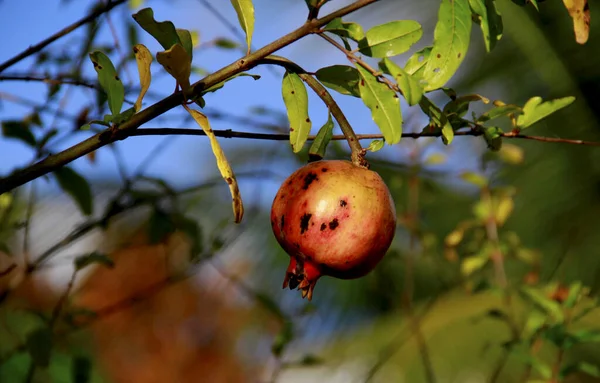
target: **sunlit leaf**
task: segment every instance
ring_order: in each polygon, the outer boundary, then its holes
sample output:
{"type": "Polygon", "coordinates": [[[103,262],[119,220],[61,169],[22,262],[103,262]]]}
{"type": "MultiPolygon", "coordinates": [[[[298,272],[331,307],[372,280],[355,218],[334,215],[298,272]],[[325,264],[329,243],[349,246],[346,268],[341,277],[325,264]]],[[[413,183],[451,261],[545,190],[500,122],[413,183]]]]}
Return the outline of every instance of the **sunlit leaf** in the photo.
{"type": "Polygon", "coordinates": [[[394,21],[375,26],[367,31],[365,37],[359,41],[358,47],[360,52],[368,56],[381,58],[394,56],[405,52],[422,37],[423,32],[421,26],[418,22],[411,20],[404,20],[402,21],[394,21]]]}
{"type": "Polygon", "coordinates": [[[479,25],[482,31],[484,41],[486,49],[489,53],[494,48],[497,42],[501,39],[503,31],[503,25],[501,16],[498,11],[494,0],[469,0],[469,3],[479,25]]]}
{"type": "Polygon", "coordinates": [[[485,257],[479,256],[471,256],[463,259],[461,263],[461,272],[463,276],[467,277],[471,275],[485,266],[489,259],[485,257]]]}
{"type": "Polygon", "coordinates": [[[151,81],[151,73],[150,69],[153,58],[149,50],[142,44],[138,44],[133,47],[133,51],[136,59],[141,88],[140,93],[135,103],[135,112],[139,111],[141,108],[143,98],[149,88],[151,81]]]}
{"type": "Polygon", "coordinates": [[[385,84],[379,82],[375,76],[358,64],[355,65],[360,75],[361,79],[359,83],[360,95],[364,103],[371,111],[372,117],[382,133],[387,144],[391,145],[399,142],[401,138],[403,121],[400,106],[398,95],[385,84]]]}
{"type": "Polygon", "coordinates": [[[419,103],[423,94],[423,89],[419,83],[418,79],[413,77],[389,59],[385,58],[379,64],[380,68],[385,72],[393,76],[404,97],[410,106],[415,105],[419,103]]]}
{"type": "Polygon", "coordinates": [[[61,189],[70,195],[78,205],[83,214],[87,215],[91,215],[93,211],[93,203],[91,189],[89,184],[86,179],[67,166],[56,169],[53,173],[61,189]]]}
{"type": "Polygon", "coordinates": [[[533,97],[527,101],[523,108],[523,114],[518,117],[517,121],[517,125],[520,129],[524,129],[538,122],[553,113],[571,104],[575,101],[575,97],[570,96],[562,98],[543,102],[541,97],[533,97]]]}
{"type": "Polygon", "coordinates": [[[523,162],[525,155],[524,151],[521,147],[511,144],[506,144],[506,143],[502,145],[502,148],[498,151],[498,155],[502,161],[508,164],[515,165],[521,164],[523,162]]]}
{"type": "Polygon", "coordinates": [[[343,22],[341,18],[335,18],[324,27],[324,30],[335,34],[341,37],[348,38],[358,42],[364,38],[364,32],[362,28],[359,24],[352,22],[343,22]]]}
{"type": "Polygon", "coordinates": [[[309,157],[312,161],[316,160],[324,159],[327,146],[332,138],[334,125],[332,119],[331,114],[328,114],[328,118],[324,125],[320,128],[313,142],[310,147],[309,152],[309,157]]]}
{"type": "Polygon", "coordinates": [[[308,95],[304,84],[298,75],[294,73],[286,71],[283,78],[282,87],[282,95],[287,111],[288,118],[290,123],[290,142],[295,153],[299,152],[306,141],[311,129],[312,124],[308,114],[308,95]]]}
{"type": "Polygon", "coordinates": [[[414,53],[407,61],[405,65],[404,70],[415,78],[421,80],[427,63],[429,59],[432,49],[432,47],[426,47],[414,53]]]}
{"type": "Polygon", "coordinates": [[[181,43],[180,39],[174,24],[170,21],[157,22],[154,18],[154,14],[152,8],[144,8],[132,16],[137,23],[147,32],[157,40],[165,50],[169,49],[176,44],[181,43]]]}
{"type": "Polygon", "coordinates": [[[372,152],[376,152],[380,150],[384,147],[385,143],[385,141],[383,140],[378,140],[373,140],[367,148],[367,150],[372,152]]]}
{"type": "Polygon", "coordinates": [[[580,44],[585,44],[589,38],[590,20],[590,12],[588,0],[563,0],[563,2],[573,20],[576,41],[580,44]]]}
{"type": "Polygon", "coordinates": [[[29,124],[22,121],[12,120],[7,121],[2,121],[2,133],[4,137],[9,138],[20,140],[30,146],[35,147],[37,143],[35,137],[31,131],[29,124]]]}
{"type": "Polygon", "coordinates": [[[191,73],[191,58],[180,43],[174,45],[169,49],[163,52],[158,52],[156,56],[159,63],[164,67],[166,71],[174,77],[184,93],[185,95],[190,88],[190,82],[189,78],[191,73]]]}
{"type": "Polygon", "coordinates": [[[342,65],[334,65],[332,66],[324,67],[317,70],[316,75],[317,79],[325,86],[342,94],[356,97],[360,97],[360,92],[358,86],[360,78],[359,72],[353,67],[342,65]]]}
{"type": "Polygon", "coordinates": [[[222,176],[228,184],[232,197],[232,206],[234,214],[235,223],[241,222],[243,216],[244,210],[243,204],[237,181],[234,173],[211,127],[208,119],[204,114],[192,109],[187,109],[194,119],[203,130],[209,139],[213,153],[216,159],[218,168],[222,176]]]}
{"type": "Polygon", "coordinates": [[[437,89],[445,85],[450,78],[454,75],[465,57],[469,47],[471,28],[471,13],[468,0],[442,0],[438,15],[438,21],[435,28],[433,48],[423,74],[423,80],[427,83],[424,90],[429,91],[437,89]]]}
{"type": "Polygon", "coordinates": [[[111,60],[103,53],[99,51],[96,51],[89,54],[89,56],[98,75],[98,80],[101,86],[107,95],[109,107],[113,115],[116,115],[120,113],[124,100],[124,87],[119,77],[111,60]]]}
{"type": "Polygon", "coordinates": [[[246,35],[247,51],[249,55],[250,52],[251,42],[254,29],[255,16],[254,15],[254,8],[253,4],[251,0],[230,0],[237,14],[240,25],[244,31],[246,35]]]}
{"type": "Polygon", "coordinates": [[[482,114],[477,121],[480,122],[485,122],[501,117],[512,115],[512,114],[517,115],[522,113],[522,108],[516,105],[508,104],[502,104],[504,105],[499,105],[482,114]]]}

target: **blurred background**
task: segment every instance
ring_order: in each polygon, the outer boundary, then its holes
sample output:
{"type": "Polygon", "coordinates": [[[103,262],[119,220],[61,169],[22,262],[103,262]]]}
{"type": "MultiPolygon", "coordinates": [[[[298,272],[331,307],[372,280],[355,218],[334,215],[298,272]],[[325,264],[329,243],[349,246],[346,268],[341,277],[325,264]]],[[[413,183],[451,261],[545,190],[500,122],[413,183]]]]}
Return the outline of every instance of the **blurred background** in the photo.
{"type": "MultiPolygon", "coordinates": [[[[53,177],[43,177],[0,197],[0,382],[559,382],[600,382],[600,313],[595,300],[600,288],[600,149],[587,146],[505,139],[501,152],[489,152],[482,137],[459,137],[448,147],[438,139],[410,139],[367,156],[373,168],[385,179],[397,204],[398,226],[394,244],[380,265],[368,276],[351,282],[322,278],[310,303],[302,299],[299,292],[280,289],[289,258],[273,238],[269,223],[270,204],[282,180],[307,161],[307,149],[295,156],[286,141],[219,139],[237,176],[246,210],[242,224],[234,224],[229,193],[218,172],[207,137],[192,136],[134,136],[79,159],[69,165],[92,185],[93,213],[86,217],[53,177]],[[36,264],[35,272],[27,273],[25,264],[36,264]]],[[[141,7],[153,7],[156,20],[172,20],[176,26],[197,32],[192,82],[243,56],[245,48],[234,10],[227,0],[150,0],[125,3],[0,74],[0,114],[4,135],[0,140],[0,175],[4,176],[47,155],[70,147],[94,133],[77,129],[90,119],[101,119],[108,109],[102,93],[85,85],[66,84],[65,79],[96,85],[96,75],[86,54],[96,49],[105,52],[117,66],[131,101],[138,96],[138,74],[130,46],[143,42],[153,53],[163,49],[130,18],[141,7]],[[10,123],[27,128],[36,141],[47,139],[46,151],[34,150],[25,138],[7,134],[10,123]]],[[[598,9],[591,4],[592,29],[586,45],[575,43],[572,21],[561,2],[540,2],[540,11],[505,0],[495,0],[504,21],[504,36],[493,51],[487,55],[479,28],[474,24],[469,52],[457,75],[448,84],[460,95],[476,93],[491,99],[522,106],[533,95],[548,99],[573,95],[577,102],[528,130],[533,135],[600,141],[600,67],[598,9]]],[[[240,77],[206,98],[205,110],[213,128],[245,132],[288,133],[288,123],[281,93],[282,69],[263,66],[250,70],[261,78],[240,77]]],[[[1,63],[103,5],[104,1],[0,1],[1,63]]],[[[439,4],[437,0],[404,1],[382,0],[345,18],[368,28],[388,21],[414,19],[423,25],[424,36],[409,53],[393,58],[400,66],[418,49],[431,45],[439,4]]],[[[252,45],[257,49],[300,26],[306,18],[306,4],[299,0],[254,0],[257,21],[252,45]]],[[[309,36],[278,52],[311,72],[332,64],[349,65],[345,57],[317,36],[309,36]]],[[[333,94],[357,133],[379,133],[361,99],[333,94]]],[[[152,83],[144,107],[171,94],[175,81],[154,62],[152,83]]],[[[195,127],[183,109],[176,107],[143,127],[195,127]]],[[[419,108],[402,105],[406,132],[420,132],[429,121],[419,108]]],[[[327,108],[309,91],[310,114],[315,132],[327,119],[327,108]]],[[[336,140],[327,149],[327,158],[350,158],[346,143],[336,140]]],[[[351,2],[336,0],[324,5],[321,16],[351,2]]],[[[442,91],[430,95],[439,106],[450,100],[442,91]]],[[[491,106],[472,103],[472,111],[480,114],[491,106]]]]}

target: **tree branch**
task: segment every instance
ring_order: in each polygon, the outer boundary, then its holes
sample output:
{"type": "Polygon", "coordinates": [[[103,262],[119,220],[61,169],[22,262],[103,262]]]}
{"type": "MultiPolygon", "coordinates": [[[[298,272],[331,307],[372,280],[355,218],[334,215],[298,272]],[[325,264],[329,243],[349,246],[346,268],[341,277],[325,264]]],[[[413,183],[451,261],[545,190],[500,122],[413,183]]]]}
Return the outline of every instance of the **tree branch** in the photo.
{"type": "MultiPolygon", "coordinates": [[[[213,131],[217,137],[278,141],[286,141],[290,138],[289,134],[258,133],[234,131],[230,129],[213,131]]],[[[199,136],[206,136],[202,130],[191,128],[141,128],[128,134],[128,136],[180,135],[199,136]]],[[[509,139],[523,139],[544,142],[569,144],[600,147],[600,142],[540,136],[531,136],[510,132],[502,134],[502,137],[509,139]]],[[[441,132],[414,132],[402,133],[402,138],[408,138],[417,139],[431,137],[441,137],[441,132]]],[[[474,130],[455,132],[455,136],[469,136],[474,137],[483,136],[483,132],[474,130]]],[[[383,139],[383,134],[356,134],[356,140],[379,139],[383,139]]],[[[343,140],[348,139],[343,135],[333,135],[331,140],[343,140]]],[[[307,140],[314,140],[317,135],[310,135],[307,140]]]]}
{"type": "Polygon", "coordinates": [[[19,54],[1,64],[0,65],[0,73],[6,69],[44,48],[48,45],[70,33],[82,26],[94,20],[101,15],[109,11],[115,7],[126,2],[128,0],[108,0],[104,6],[96,10],[85,17],[58,32],[37,44],[28,48],[19,54]]]}
{"type": "MultiPolygon", "coordinates": [[[[120,125],[109,128],[55,155],[51,155],[29,167],[17,170],[7,177],[0,179],[0,195],[67,164],[74,160],[115,141],[126,138],[133,131],[143,124],[182,104],[185,100],[182,92],[177,92],[137,113],[128,121],[120,125]]],[[[254,52],[232,63],[209,75],[191,86],[190,96],[198,96],[205,90],[237,74],[252,68],[259,64],[262,59],[280,49],[314,32],[334,19],[346,15],[379,0],[358,0],[346,6],[319,19],[310,20],[297,29],[290,33],[254,52]]]]}
{"type": "Polygon", "coordinates": [[[262,62],[282,66],[288,70],[297,73],[302,80],[318,95],[327,106],[329,110],[338,123],[351,149],[352,162],[358,166],[369,167],[364,158],[365,152],[359,142],[353,129],[340,108],[336,102],[324,86],[311,75],[298,65],[282,57],[272,55],[265,58],[262,62]]]}

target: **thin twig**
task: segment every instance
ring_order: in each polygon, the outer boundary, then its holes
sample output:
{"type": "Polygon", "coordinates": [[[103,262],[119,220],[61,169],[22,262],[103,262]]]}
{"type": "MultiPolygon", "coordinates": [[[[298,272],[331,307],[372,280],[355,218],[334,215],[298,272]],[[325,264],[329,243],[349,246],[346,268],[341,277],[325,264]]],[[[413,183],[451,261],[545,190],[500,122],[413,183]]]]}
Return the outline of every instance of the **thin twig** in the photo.
{"type": "Polygon", "coordinates": [[[52,85],[64,85],[62,84],[79,86],[97,90],[103,90],[97,85],[90,82],[92,81],[84,81],[75,79],[71,79],[51,78],[39,77],[31,75],[10,74],[8,75],[0,75],[0,81],[13,81],[36,82],[43,82],[52,85]]]}
{"type": "Polygon", "coordinates": [[[10,59],[0,64],[0,73],[17,63],[35,53],[39,51],[60,38],[72,32],[82,26],[94,20],[99,16],[109,11],[115,7],[126,2],[128,0],[115,0],[113,1],[108,1],[106,5],[96,10],[78,21],[56,33],[44,40],[32,46],[10,59]]]}

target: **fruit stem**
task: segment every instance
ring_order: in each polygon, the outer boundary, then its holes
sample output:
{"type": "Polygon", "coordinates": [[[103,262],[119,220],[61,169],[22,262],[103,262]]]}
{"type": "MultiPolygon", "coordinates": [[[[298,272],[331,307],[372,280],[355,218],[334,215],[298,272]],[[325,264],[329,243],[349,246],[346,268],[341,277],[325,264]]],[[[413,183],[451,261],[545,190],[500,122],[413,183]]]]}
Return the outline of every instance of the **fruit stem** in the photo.
{"type": "Polygon", "coordinates": [[[318,95],[327,106],[339,125],[348,143],[351,150],[351,160],[357,166],[368,168],[369,165],[365,158],[366,150],[362,148],[358,138],[350,124],[343,113],[341,109],[326,88],[316,79],[297,64],[285,58],[279,56],[271,55],[263,58],[262,63],[277,65],[284,67],[286,70],[297,73],[302,80],[318,95]]]}

